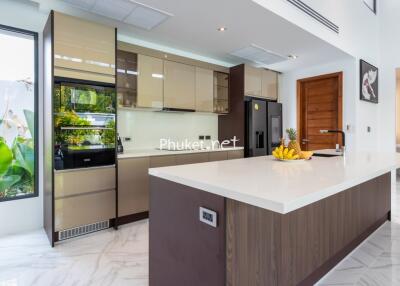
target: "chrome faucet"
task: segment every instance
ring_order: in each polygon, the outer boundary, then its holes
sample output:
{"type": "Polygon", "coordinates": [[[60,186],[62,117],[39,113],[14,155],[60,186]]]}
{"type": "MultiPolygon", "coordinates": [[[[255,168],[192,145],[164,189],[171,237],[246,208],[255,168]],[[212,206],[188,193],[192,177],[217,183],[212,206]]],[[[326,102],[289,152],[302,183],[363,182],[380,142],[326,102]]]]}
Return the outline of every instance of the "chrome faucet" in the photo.
{"type": "Polygon", "coordinates": [[[333,133],[340,133],[342,138],[342,147],[341,145],[342,157],[345,153],[345,133],[341,130],[320,130],[321,135],[322,134],[333,133]]]}

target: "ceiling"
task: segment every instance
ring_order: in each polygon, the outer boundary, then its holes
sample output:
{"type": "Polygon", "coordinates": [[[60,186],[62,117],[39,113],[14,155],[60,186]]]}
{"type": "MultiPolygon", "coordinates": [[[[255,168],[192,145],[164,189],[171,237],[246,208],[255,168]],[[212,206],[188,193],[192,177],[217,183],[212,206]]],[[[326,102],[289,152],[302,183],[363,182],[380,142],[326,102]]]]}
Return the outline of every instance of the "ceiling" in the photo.
{"type": "Polygon", "coordinates": [[[339,60],[350,56],[342,51],[307,32],[249,0],[204,0],[200,1],[188,0],[141,0],[141,3],[155,9],[167,12],[172,16],[150,30],[141,28],[75,8],[70,4],[60,0],[31,0],[38,3],[42,10],[53,9],[97,21],[117,26],[121,38],[126,39],[130,38],[206,57],[231,65],[242,63],[245,60],[229,54],[238,50],[254,45],[282,56],[293,55],[299,56],[294,60],[289,60],[265,66],[269,68],[284,72],[339,60]],[[221,32],[217,31],[217,27],[226,27],[227,31],[221,32]]]}

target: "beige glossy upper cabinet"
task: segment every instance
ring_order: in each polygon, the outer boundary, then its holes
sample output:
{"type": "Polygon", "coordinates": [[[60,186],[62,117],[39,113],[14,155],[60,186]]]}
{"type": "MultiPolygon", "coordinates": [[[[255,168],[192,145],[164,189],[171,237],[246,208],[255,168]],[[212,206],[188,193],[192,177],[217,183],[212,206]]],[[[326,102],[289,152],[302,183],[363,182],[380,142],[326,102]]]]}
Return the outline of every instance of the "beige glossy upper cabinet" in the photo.
{"type": "Polygon", "coordinates": [[[221,72],[215,71],[214,72],[214,102],[213,111],[216,113],[221,114],[225,114],[229,113],[229,74],[221,72]]]}
{"type": "Polygon", "coordinates": [[[137,107],[162,108],[163,106],[163,87],[164,75],[163,66],[164,68],[163,60],[158,58],[142,55],[138,54],[138,78],[137,107]]]}
{"type": "Polygon", "coordinates": [[[261,96],[268,99],[277,100],[278,98],[278,73],[270,70],[262,69],[262,92],[261,96]]]}
{"type": "Polygon", "coordinates": [[[245,65],[245,74],[244,87],[244,91],[245,95],[250,96],[261,97],[262,95],[261,88],[262,90],[262,69],[251,67],[253,66],[245,65]]]}
{"type": "Polygon", "coordinates": [[[186,109],[195,110],[195,67],[189,65],[168,61],[164,61],[164,108],[186,109]]]}
{"type": "Polygon", "coordinates": [[[54,54],[55,76],[59,76],[104,82],[115,83],[115,29],[110,27],[87,21],[81,19],[55,12],[54,15],[54,54]]]}
{"type": "Polygon", "coordinates": [[[213,112],[213,106],[214,92],[213,88],[214,84],[214,73],[212,70],[196,67],[195,70],[195,87],[196,107],[196,111],[205,112],[213,112]]]}

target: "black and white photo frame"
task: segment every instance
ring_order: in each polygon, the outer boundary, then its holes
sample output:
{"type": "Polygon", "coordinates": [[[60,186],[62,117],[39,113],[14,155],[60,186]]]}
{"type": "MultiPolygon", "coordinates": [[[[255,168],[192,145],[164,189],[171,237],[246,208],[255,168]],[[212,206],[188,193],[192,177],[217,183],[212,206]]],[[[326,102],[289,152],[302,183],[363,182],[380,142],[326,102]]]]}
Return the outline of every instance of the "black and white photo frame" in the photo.
{"type": "Polygon", "coordinates": [[[363,60],[360,60],[360,100],[361,100],[373,103],[379,103],[378,84],[378,68],[374,66],[363,60]]]}

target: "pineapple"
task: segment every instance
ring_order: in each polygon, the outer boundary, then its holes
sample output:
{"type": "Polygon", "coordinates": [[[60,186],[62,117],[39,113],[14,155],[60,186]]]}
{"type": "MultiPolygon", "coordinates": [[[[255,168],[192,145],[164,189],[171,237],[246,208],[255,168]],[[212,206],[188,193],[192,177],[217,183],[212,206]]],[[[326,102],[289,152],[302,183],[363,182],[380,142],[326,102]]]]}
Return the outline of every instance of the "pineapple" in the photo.
{"type": "Polygon", "coordinates": [[[292,149],[294,149],[294,155],[299,155],[301,158],[302,153],[300,145],[297,141],[297,134],[296,130],[292,128],[287,128],[286,131],[290,140],[289,144],[288,145],[289,150],[292,149]]]}

